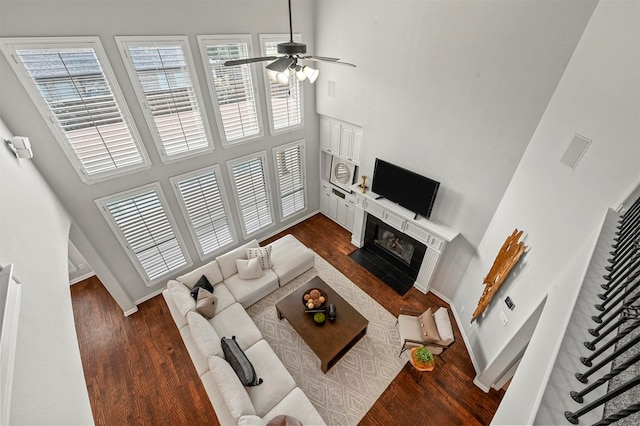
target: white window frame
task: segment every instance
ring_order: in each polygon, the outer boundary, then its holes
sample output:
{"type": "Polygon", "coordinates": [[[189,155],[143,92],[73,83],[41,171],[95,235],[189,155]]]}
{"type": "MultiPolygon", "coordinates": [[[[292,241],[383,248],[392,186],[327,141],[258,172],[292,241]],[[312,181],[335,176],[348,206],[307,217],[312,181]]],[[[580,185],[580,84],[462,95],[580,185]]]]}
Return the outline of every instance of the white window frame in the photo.
{"type": "Polygon", "coordinates": [[[150,168],[151,163],[119,86],[102,45],[98,37],[30,37],[26,38],[0,38],[0,48],[55,137],[63,151],[84,183],[89,184],[103,181],[150,168]],[[64,130],[45,101],[25,67],[18,57],[17,50],[60,49],[66,48],[89,48],[93,49],[123,120],[131,136],[131,140],[136,147],[141,159],[140,163],[121,167],[115,167],[108,170],[89,174],[82,162],[74,150],[64,130]]]}
{"type": "MultiPolygon", "coordinates": [[[[141,106],[152,136],[163,163],[168,163],[195,156],[199,154],[214,151],[214,145],[202,96],[196,73],[196,68],[194,64],[187,36],[114,36],[133,87],[141,106]],[[206,146],[194,149],[187,148],[181,152],[172,155],[168,154],[152,113],[151,108],[132,59],[129,53],[129,47],[163,47],[165,46],[179,46],[182,50],[193,93],[195,105],[202,125],[202,131],[206,140],[206,146]]],[[[187,146],[189,141],[184,142],[187,146]]]]}
{"type": "Polygon", "coordinates": [[[276,180],[276,185],[278,193],[278,197],[280,208],[280,219],[284,220],[299,213],[306,211],[308,207],[307,199],[306,176],[305,139],[274,147],[272,150],[273,152],[273,157],[276,180]],[[300,149],[300,163],[298,166],[301,173],[303,201],[303,207],[285,215],[283,199],[286,196],[292,194],[283,194],[284,187],[285,182],[281,177],[283,171],[280,169],[279,160],[279,155],[294,147],[300,149]]]}
{"type": "Polygon", "coordinates": [[[275,225],[275,220],[273,208],[273,200],[271,194],[271,187],[269,177],[269,168],[266,156],[266,151],[261,151],[256,153],[227,161],[227,167],[234,193],[234,197],[239,217],[244,238],[247,239],[251,236],[259,233],[275,225]],[[239,196],[240,192],[237,183],[233,170],[234,166],[252,161],[258,159],[262,162],[264,186],[264,190],[266,194],[266,199],[269,205],[270,223],[261,226],[255,230],[247,230],[243,210],[239,196]]]}
{"type": "Polygon", "coordinates": [[[159,182],[156,182],[128,190],[97,199],[94,201],[119,242],[122,246],[139,274],[147,286],[150,287],[166,280],[169,275],[173,274],[177,271],[190,267],[193,263],[190,257],[167,202],[159,182]],[[121,229],[116,222],[108,207],[110,203],[120,201],[146,193],[154,190],[157,195],[166,218],[170,225],[174,236],[182,252],[184,259],[184,263],[153,278],[149,277],[137,255],[134,253],[121,229]]]}
{"type": "Polygon", "coordinates": [[[226,192],[223,177],[220,166],[216,164],[212,166],[196,170],[170,178],[176,198],[178,199],[181,210],[189,229],[193,241],[197,249],[201,260],[209,259],[225,250],[227,248],[234,245],[238,242],[232,214],[229,207],[230,200],[226,192]],[[180,183],[212,173],[214,174],[222,204],[222,208],[227,222],[232,241],[213,250],[208,253],[205,252],[200,241],[187,205],[180,187],[180,183]]]}
{"type": "MultiPolygon", "coordinates": [[[[300,113],[300,122],[296,124],[276,129],[275,127],[272,103],[272,87],[282,86],[271,81],[268,76],[266,67],[264,65],[262,69],[269,122],[270,130],[271,135],[276,135],[304,128],[304,84],[297,79],[293,74],[289,79],[289,85],[297,85],[299,95],[300,113]]],[[[287,42],[291,39],[289,34],[259,34],[261,52],[262,56],[267,56],[266,47],[266,42],[287,42]]],[[[297,42],[302,42],[302,36],[298,33],[293,33],[293,40],[297,42]]]]}
{"type": "Polygon", "coordinates": [[[198,35],[197,38],[200,49],[201,57],[207,80],[207,85],[209,89],[210,98],[214,108],[214,112],[221,142],[224,148],[232,147],[241,144],[261,139],[264,137],[264,132],[262,120],[261,101],[259,94],[256,73],[254,64],[239,65],[246,68],[249,72],[255,101],[255,110],[258,132],[235,139],[229,140],[225,132],[221,109],[217,99],[215,82],[209,66],[209,58],[207,52],[207,47],[211,45],[217,45],[231,43],[245,43],[247,48],[247,57],[253,57],[253,49],[251,35],[247,34],[238,34],[234,35],[198,35]]]}

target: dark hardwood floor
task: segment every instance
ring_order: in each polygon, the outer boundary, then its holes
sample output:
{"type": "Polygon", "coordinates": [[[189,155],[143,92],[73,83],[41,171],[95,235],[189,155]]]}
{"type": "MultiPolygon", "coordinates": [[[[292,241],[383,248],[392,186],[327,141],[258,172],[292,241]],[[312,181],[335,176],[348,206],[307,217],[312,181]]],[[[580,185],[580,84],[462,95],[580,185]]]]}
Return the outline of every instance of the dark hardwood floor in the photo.
{"type": "MultiPolygon", "coordinates": [[[[218,424],[215,414],[161,294],[142,304],[136,314],[126,317],[98,280],[94,277],[71,287],[75,320],[83,366],[95,422],[99,425],[128,424],[169,424],[173,425],[218,424]]],[[[415,382],[416,374],[410,365],[406,365],[362,420],[361,425],[439,425],[447,424],[482,425],[489,424],[502,398],[503,391],[483,392],[473,384],[475,372],[457,326],[453,321],[456,341],[437,361],[436,370],[424,374],[419,383],[415,382]]],[[[445,302],[430,293],[425,295],[413,288],[402,297],[351,259],[349,255],[355,248],[350,242],[350,233],[323,215],[319,214],[262,243],[267,243],[287,233],[291,233],[348,277],[396,317],[401,307],[423,310],[427,307],[448,306],[445,302]]]]}

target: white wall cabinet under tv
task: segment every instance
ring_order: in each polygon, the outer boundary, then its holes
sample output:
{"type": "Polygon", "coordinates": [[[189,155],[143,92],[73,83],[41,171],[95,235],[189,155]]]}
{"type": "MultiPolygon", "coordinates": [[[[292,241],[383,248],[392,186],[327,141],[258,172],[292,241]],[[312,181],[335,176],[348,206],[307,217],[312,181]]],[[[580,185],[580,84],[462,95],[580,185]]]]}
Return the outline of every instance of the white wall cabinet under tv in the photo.
{"type": "Polygon", "coordinates": [[[355,217],[355,205],[356,201],[354,195],[348,192],[336,187],[328,182],[321,180],[321,192],[320,209],[323,214],[336,222],[351,232],[353,232],[354,221],[355,217]]]}

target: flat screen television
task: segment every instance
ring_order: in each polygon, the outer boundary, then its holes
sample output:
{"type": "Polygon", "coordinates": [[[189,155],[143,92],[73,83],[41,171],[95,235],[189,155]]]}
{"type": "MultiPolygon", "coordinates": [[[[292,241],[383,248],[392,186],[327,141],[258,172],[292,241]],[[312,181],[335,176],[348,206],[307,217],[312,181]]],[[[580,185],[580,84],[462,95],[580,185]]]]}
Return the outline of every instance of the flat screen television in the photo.
{"type": "Polygon", "coordinates": [[[396,203],[422,217],[429,219],[440,183],[434,180],[380,159],[376,158],[371,191],[380,196],[396,203]]]}

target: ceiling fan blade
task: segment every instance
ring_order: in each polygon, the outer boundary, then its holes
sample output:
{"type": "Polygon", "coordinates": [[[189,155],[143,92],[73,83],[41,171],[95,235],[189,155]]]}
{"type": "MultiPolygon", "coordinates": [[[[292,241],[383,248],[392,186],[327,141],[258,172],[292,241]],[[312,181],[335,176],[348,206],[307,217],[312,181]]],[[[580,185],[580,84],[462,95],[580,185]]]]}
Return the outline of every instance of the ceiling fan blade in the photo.
{"type": "Polygon", "coordinates": [[[355,66],[357,65],[349,63],[340,61],[338,58],[323,57],[315,56],[306,56],[304,57],[300,57],[300,59],[307,60],[312,60],[326,62],[353,67],[357,67],[355,66]]]}
{"type": "Polygon", "coordinates": [[[328,61],[332,62],[339,61],[339,58],[326,57],[310,55],[311,56],[298,56],[299,59],[315,60],[324,61],[328,61]]]}
{"type": "Polygon", "coordinates": [[[274,56],[270,56],[268,57],[260,57],[250,58],[235,60],[230,60],[225,62],[224,65],[227,66],[233,66],[252,63],[257,62],[272,60],[278,59],[279,58],[274,56]]]}
{"type": "Polygon", "coordinates": [[[296,59],[291,57],[285,56],[278,58],[270,64],[266,66],[266,68],[276,72],[283,72],[293,64],[295,63],[296,59]]]}

